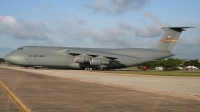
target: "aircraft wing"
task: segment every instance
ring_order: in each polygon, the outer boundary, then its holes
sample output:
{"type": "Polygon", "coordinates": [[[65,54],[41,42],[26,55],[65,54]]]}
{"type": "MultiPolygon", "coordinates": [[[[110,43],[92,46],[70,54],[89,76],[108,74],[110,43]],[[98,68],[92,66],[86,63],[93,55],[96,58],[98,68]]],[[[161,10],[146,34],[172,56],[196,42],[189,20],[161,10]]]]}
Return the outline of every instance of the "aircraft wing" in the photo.
{"type": "Polygon", "coordinates": [[[84,50],[86,49],[82,50],[84,49],[70,49],[72,50],[68,51],[69,54],[74,55],[88,55],[93,57],[97,57],[99,56],[111,59],[112,60],[116,59],[120,59],[135,60],[143,60],[156,61],[152,59],[148,59],[134,56],[120,54],[107,52],[101,51],[92,50],[88,49],[84,50]]]}

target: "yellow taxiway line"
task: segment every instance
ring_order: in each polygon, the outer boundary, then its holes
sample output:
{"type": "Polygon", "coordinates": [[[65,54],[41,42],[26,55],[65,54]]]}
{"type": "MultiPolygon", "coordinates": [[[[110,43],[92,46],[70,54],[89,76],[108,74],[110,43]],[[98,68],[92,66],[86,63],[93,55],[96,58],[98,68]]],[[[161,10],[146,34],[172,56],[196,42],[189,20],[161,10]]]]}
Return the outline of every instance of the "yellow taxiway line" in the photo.
{"type": "Polygon", "coordinates": [[[22,109],[24,112],[31,112],[31,109],[28,109],[22,102],[18,97],[16,97],[6,85],[0,81],[0,85],[12,98],[22,109]]]}

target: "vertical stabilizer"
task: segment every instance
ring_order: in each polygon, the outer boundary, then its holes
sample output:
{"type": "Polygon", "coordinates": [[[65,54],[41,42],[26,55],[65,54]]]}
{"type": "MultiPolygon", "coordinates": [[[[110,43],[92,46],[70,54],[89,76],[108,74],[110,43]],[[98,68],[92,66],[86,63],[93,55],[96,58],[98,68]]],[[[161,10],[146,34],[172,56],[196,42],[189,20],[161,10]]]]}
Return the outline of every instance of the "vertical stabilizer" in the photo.
{"type": "Polygon", "coordinates": [[[185,31],[186,28],[193,28],[191,27],[164,27],[161,29],[164,29],[164,33],[153,49],[162,51],[166,51],[171,52],[173,49],[175,45],[179,38],[182,31],[185,31]]]}

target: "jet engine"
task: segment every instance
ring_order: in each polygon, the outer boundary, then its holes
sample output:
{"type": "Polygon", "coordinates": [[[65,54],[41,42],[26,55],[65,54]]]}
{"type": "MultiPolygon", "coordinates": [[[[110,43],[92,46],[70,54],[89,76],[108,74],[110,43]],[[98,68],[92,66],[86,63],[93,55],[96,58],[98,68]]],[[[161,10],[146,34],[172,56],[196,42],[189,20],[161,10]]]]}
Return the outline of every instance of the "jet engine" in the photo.
{"type": "Polygon", "coordinates": [[[98,65],[109,64],[109,60],[104,60],[97,58],[91,58],[89,62],[90,62],[90,65],[98,65]]]}
{"type": "Polygon", "coordinates": [[[75,64],[76,63],[80,63],[89,62],[89,57],[81,56],[75,56],[74,59],[75,64]]]}

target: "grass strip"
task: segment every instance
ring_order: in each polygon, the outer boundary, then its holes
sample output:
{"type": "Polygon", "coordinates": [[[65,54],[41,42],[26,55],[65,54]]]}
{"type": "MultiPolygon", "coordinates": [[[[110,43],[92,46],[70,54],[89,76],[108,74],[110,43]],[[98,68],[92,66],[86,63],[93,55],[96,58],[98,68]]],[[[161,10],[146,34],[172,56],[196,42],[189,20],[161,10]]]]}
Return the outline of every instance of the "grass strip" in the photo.
{"type": "Polygon", "coordinates": [[[94,71],[97,72],[111,73],[122,74],[133,74],[144,75],[148,75],[163,76],[189,76],[196,77],[200,77],[200,71],[161,71],[149,70],[145,71],[135,70],[108,70],[106,71],[94,71]]]}

